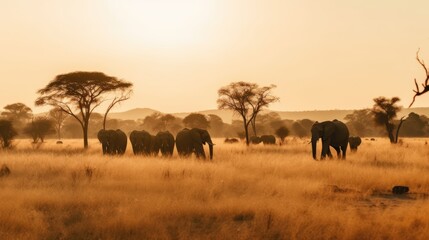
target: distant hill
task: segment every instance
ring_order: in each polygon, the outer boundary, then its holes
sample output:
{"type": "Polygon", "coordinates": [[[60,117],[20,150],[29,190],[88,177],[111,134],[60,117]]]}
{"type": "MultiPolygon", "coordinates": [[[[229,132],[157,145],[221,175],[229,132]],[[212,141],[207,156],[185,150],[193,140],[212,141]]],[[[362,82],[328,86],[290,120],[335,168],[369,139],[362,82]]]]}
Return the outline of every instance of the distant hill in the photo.
{"type": "Polygon", "coordinates": [[[162,113],[158,111],[153,109],[147,108],[136,108],[123,112],[113,112],[109,113],[108,118],[118,119],[125,120],[132,120],[143,119],[147,116],[149,116],[155,113],[162,113]]]}
{"type": "MultiPolygon", "coordinates": [[[[302,119],[309,119],[317,121],[323,121],[336,119],[343,120],[346,115],[351,113],[355,110],[316,110],[312,111],[266,111],[262,113],[274,112],[278,113],[281,117],[283,119],[297,120],[302,119]]],[[[154,113],[160,113],[162,112],[153,109],[147,108],[137,108],[122,112],[115,112],[109,113],[109,118],[113,118],[125,120],[127,119],[132,120],[143,119],[148,116],[154,113]]],[[[222,118],[225,123],[231,123],[233,119],[241,119],[236,114],[234,115],[232,111],[224,110],[213,110],[195,111],[199,113],[206,115],[213,114],[217,115],[222,118]]],[[[410,112],[414,112],[420,115],[424,115],[429,116],[429,108],[404,108],[398,115],[398,117],[407,116],[410,112]]],[[[183,118],[192,112],[182,112],[180,113],[169,113],[177,117],[183,118]]]]}

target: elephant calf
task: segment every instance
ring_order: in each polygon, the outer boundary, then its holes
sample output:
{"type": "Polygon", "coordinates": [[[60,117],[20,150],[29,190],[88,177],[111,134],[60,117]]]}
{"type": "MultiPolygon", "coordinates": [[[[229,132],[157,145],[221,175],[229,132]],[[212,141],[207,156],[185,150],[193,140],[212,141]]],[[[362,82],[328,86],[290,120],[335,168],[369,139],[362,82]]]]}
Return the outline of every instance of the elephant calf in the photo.
{"type": "Polygon", "coordinates": [[[226,138],[224,141],[224,143],[237,143],[240,141],[236,138],[226,138]]]}
{"type": "Polygon", "coordinates": [[[350,148],[352,152],[356,152],[358,147],[361,143],[362,141],[360,137],[358,136],[352,136],[350,137],[349,138],[349,142],[350,148]]]}

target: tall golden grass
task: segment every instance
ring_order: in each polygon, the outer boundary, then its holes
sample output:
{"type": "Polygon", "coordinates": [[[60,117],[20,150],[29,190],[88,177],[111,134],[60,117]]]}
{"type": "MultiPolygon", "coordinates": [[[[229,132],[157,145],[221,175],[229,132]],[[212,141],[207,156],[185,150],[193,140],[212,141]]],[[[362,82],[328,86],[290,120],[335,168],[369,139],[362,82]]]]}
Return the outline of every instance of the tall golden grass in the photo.
{"type": "Polygon", "coordinates": [[[21,139],[13,150],[0,152],[0,165],[5,164],[11,169],[11,175],[0,178],[0,239],[426,239],[429,235],[429,148],[422,139],[405,139],[401,145],[392,145],[386,140],[364,141],[357,153],[349,153],[346,161],[336,160],[315,161],[311,159],[310,145],[304,140],[288,139],[284,146],[252,146],[248,148],[242,144],[228,145],[217,138],[213,162],[194,159],[180,159],[176,155],[170,159],[137,156],[133,156],[130,149],[124,156],[102,156],[100,144],[93,140],[90,149],[82,151],[80,141],[66,140],[63,146],[48,142],[36,147],[21,139]],[[389,192],[394,185],[406,185],[410,187],[410,193],[404,196],[394,196],[389,192]]]}

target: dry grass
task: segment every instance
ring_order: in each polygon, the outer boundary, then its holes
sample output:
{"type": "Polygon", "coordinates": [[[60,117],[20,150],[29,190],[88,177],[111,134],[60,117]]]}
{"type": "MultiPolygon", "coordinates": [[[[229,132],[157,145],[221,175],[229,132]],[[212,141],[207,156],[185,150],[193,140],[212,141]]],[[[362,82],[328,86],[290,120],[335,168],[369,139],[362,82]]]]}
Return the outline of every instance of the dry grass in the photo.
{"type": "Polygon", "coordinates": [[[215,147],[215,160],[208,162],[174,157],[170,159],[137,157],[133,156],[130,150],[122,157],[101,156],[98,142],[92,141],[90,150],[80,151],[81,141],[66,141],[62,146],[49,143],[35,147],[22,140],[13,151],[0,151],[0,165],[7,164],[11,174],[0,178],[0,239],[426,239],[429,234],[429,203],[427,198],[429,191],[429,149],[424,140],[405,139],[403,145],[391,146],[386,140],[364,141],[357,153],[349,155],[347,161],[329,160],[316,162],[311,159],[310,146],[303,140],[290,140],[285,146],[253,146],[248,149],[242,145],[225,145],[220,138],[215,147]],[[395,185],[408,185],[411,193],[402,197],[391,196],[390,189],[395,185]]]}

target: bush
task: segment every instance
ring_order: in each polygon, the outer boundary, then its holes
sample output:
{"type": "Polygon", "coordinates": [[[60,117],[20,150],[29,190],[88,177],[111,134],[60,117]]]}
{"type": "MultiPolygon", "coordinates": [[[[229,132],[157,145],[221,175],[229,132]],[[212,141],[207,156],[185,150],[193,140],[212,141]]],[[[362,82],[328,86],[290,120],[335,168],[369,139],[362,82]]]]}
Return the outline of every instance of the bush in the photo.
{"type": "Polygon", "coordinates": [[[3,148],[10,148],[11,146],[11,142],[13,139],[17,134],[16,130],[14,129],[11,121],[10,120],[0,119],[0,146],[3,148]]]}

